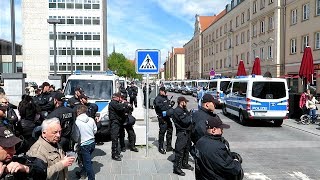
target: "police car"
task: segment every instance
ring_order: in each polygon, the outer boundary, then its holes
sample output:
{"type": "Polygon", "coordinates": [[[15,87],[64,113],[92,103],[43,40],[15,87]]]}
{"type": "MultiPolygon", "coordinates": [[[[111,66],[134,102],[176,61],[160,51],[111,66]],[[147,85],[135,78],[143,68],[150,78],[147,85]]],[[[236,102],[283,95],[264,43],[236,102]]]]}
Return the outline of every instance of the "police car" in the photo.
{"type": "Polygon", "coordinates": [[[119,86],[119,77],[115,75],[112,71],[103,72],[93,71],[76,71],[75,74],[70,76],[67,80],[66,85],[64,89],[64,93],[67,99],[71,98],[74,94],[74,89],[80,86],[88,98],[89,103],[95,103],[98,107],[98,111],[96,115],[100,120],[102,124],[101,132],[103,132],[109,136],[110,130],[110,123],[108,115],[108,105],[112,98],[112,94],[118,91],[117,87],[119,86]]]}
{"type": "Polygon", "coordinates": [[[289,97],[287,84],[286,79],[274,78],[267,78],[260,76],[252,76],[235,78],[231,80],[227,89],[225,92],[224,102],[222,110],[225,115],[230,114],[240,117],[239,118],[240,123],[244,125],[250,120],[260,120],[273,121],[274,126],[281,126],[283,122],[289,112],[289,105],[288,101],[289,97]]]}
{"type": "Polygon", "coordinates": [[[209,80],[208,85],[208,89],[206,93],[207,93],[211,94],[214,98],[215,104],[220,107],[223,105],[224,101],[224,95],[225,97],[224,91],[226,91],[231,80],[230,78],[216,78],[218,79],[213,79],[209,80]]]}

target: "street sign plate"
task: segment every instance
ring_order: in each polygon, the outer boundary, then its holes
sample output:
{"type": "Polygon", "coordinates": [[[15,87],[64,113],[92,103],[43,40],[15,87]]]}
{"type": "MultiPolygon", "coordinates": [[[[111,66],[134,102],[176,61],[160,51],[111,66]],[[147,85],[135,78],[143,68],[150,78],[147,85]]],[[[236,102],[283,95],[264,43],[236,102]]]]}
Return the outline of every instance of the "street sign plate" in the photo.
{"type": "Polygon", "coordinates": [[[136,73],[139,74],[158,74],[160,69],[160,50],[152,49],[138,49],[136,52],[136,73]]]}

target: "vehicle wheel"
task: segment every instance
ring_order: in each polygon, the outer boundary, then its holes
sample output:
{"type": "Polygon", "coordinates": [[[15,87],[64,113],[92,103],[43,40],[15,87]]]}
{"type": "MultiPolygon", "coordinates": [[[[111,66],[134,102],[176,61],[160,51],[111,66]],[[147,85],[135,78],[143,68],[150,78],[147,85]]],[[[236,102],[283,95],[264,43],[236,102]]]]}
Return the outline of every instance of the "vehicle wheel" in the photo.
{"type": "Polygon", "coordinates": [[[239,120],[242,125],[246,125],[247,124],[247,120],[244,115],[242,111],[240,111],[239,114],[239,120]]]}
{"type": "Polygon", "coordinates": [[[225,116],[229,115],[228,111],[227,113],[226,105],[224,103],[222,106],[222,111],[225,116]]]}
{"type": "Polygon", "coordinates": [[[280,127],[283,123],[283,119],[279,120],[274,120],[273,122],[275,127],[280,127]]]}

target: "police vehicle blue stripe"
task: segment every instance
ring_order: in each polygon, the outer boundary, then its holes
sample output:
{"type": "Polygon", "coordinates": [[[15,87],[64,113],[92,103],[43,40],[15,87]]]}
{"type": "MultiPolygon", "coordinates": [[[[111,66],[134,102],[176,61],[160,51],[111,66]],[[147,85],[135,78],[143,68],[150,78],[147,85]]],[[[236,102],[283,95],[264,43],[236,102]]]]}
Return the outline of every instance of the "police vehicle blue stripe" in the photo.
{"type": "Polygon", "coordinates": [[[108,107],[109,102],[107,101],[98,101],[94,103],[98,106],[98,112],[101,112],[107,105],[108,107]]]}

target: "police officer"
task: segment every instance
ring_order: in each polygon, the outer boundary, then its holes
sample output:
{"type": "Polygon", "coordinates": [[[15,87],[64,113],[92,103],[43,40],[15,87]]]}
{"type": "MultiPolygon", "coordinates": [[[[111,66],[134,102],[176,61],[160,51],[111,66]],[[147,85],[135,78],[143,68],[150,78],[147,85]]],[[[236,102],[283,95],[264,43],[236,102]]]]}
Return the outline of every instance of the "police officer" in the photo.
{"type": "Polygon", "coordinates": [[[123,97],[123,99],[127,100],[128,93],[124,86],[125,85],[121,85],[120,83],[119,91],[123,97]]]}
{"type": "Polygon", "coordinates": [[[10,130],[4,127],[0,127],[0,180],[17,180],[34,179],[45,180],[47,177],[47,165],[41,160],[36,158],[32,158],[27,156],[14,156],[16,152],[15,148],[16,144],[20,143],[21,139],[17,138],[10,130]]]}
{"type": "Polygon", "coordinates": [[[180,169],[186,169],[193,170],[192,166],[188,164],[189,153],[189,149],[191,141],[190,136],[191,132],[192,122],[191,114],[187,109],[187,104],[188,100],[184,97],[182,96],[177,98],[177,107],[174,109],[172,118],[176,128],[176,135],[177,137],[175,147],[175,159],[173,173],[183,176],[186,174],[180,169]]]}
{"type": "Polygon", "coordinates": [[[125,140],[125,131],[128,133],[129,147],[131,151],[138,152],[138,150],[135,146],[136,138],[135,130],[134,132],[133,126],[135,122],[134,119],[132,122],[130,118],[134,118],[131,114],[133,110],[132,106],[124,99],[123,95],[121,95],[120,100],[126,106],[124,114],[122,115],[124,124],[121,125],[120,132],[120,137],[119,135],[121,151],[124,152],[126,151],[125,140]]]}
{"type": "Polygon", "coordinates": [[[146,98],[147,94],[147,89],[148,89],[148,92],[150,95],[151,91],[151,87],[150,83],[148,88],[147,87],[147,85],[146,82],[143,88],[144,102],[144,106],[146,106],[146,102],[147,102],[146,98]]]}
{"type": "Polygon", "coordinates": [[[98,106],[94,103],[90,103],[88,100],[88,96],[84,95],[86,94],[82,94],[79,96],[80,104],[87,106],[88,109],[87,114],[90,117],[96,120],[96,114],[98,111],[98,106]]]}
{"type": "Polygon", "coordinates": [[[204,94],[201,100],[201,102],[202,106],[200,107],[198,111],[197,111],[192,115],[194,124],[194,127],[192,131],[191,139],[194,144],[203,136],[206,134],[206,120],[210,117],[215,117],[219,116],[215,113],[214,112],[215,109],[214,98],[212,95],[208,94],[204,94]]]}
{"type": "Polygon", "coordinates": [[[196,150],[195,167],[196,165],[195,177],[200,180],[207,179],[235,180],[239,180],[243,179],[243,171],[241,165],[242,159],[240,155],[236,153],[231,152],[228,141],[222,137],[223,129],[227,129],[231,127],[226,124],[222,123],[219,117],[210,116],[205,120],[206,128],[206,134],[199,139],[196,145],[196,150]]]}
{"type": "Polygon", "coordinates": [[[137,106],[137,98],[136,98],[138,94],[138,89],[134,84],[134,82],[131,82],[130,85],[131,85],[128,89],[128,94],[130,98],[130,103],[133,107],[133,104],[136,108],[137,106]]]}
{"type": "Polygon", "coordinates": [[[73,108],[77,105],[80,104],[80,100],[79,96],[84,93],[83,92],[82,88],[78,87],[76,87],[74,91],[74,96],[69,99],[67,104],[69,104],[67,105],[71,108],[73,108]]]}
{"type": "Polygon", "coordinates": [[[47,82],[43,82],[42,87],[42,91],[40,95],[35,98],[35,103],[39,105],[42,112],[41,113],[42,119],[44,119],[47,115],[48,114],[54,110],[54,104],[52,95],[50,91],[50,84],[47,82]]]}
{"type": "Polygon", "coordinates": [[[55,94],[54,101],[55,109],[46,117],[49,119],[56,117],[60,120],[60,122],[62,130],[61,135],[61,139],[59,143],[61,146],[64,152],[70,151],[73,150],[73,145],[71,141],[71,134],[73,125],[75,121],[75,116],[74,111],[70,108],[63,105],[66,99],[64,94],[57,92],[55,94]]]}
{"type": "Polygon", "coordinates": [[[121,94],[119,93],[114,93],[108,107],[109,113],[109,117],[111,124],[111,137],[112,145],[111,149],[112,153],[112,159],[117,161],[121,161],[121,157],[120,153],[118,149],[118,145],[119,141],[118,141],[120,129],[122,124],[124,123],[122,116],[124,114],[126,106],[125,104],[121,103],[120,98],[121,98],[121,94]]]}
{"type": "Polygon", "coordinates": [[[157,96],[154,101],[155,109],[158,118],[159,126],[159,136],[158,141],[159,145],[158,150],[161,154],[165,154],[166,152],[173,151],[172,144],[171,146],[173,128],[172,123],[170,119],[170,109],[172,110],[173,105],[174,107],[174,101],[169,102],[171,101],[167,98],[165,87],[161,87],[159,90],[159,94],[157,96]],[[166,132],[167,132],[166,137],[167,142],[166,151],[163,149],[164,137],[166,132]]]}

